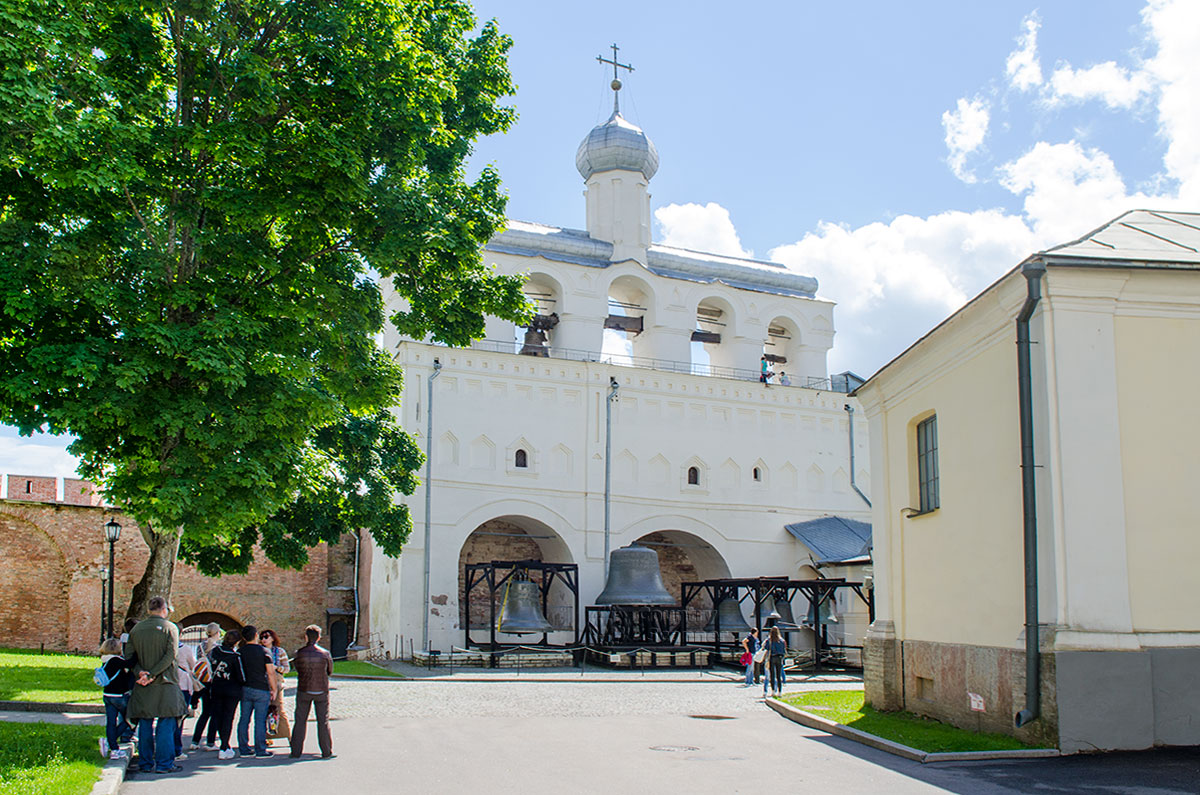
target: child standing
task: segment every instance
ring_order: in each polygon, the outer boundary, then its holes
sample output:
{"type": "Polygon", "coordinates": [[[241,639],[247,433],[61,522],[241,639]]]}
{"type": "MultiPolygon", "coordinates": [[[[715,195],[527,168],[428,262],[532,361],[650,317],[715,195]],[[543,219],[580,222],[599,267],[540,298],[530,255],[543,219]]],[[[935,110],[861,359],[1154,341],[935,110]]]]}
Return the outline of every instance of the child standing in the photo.
{"type": "Polygon", "coordinates": [[[106,735],[99,740],[101,755],[114,759],[125,758],[126,753],[119,745],[133,737],[133,730],[127,722],[125,717],[133,684],[133,678],[131,672],[132,662],[121,656],[121,642],[115,638],[108,638],[100,645],[101,667],[108,680],[102,689],[106,718],[106,735]]]}

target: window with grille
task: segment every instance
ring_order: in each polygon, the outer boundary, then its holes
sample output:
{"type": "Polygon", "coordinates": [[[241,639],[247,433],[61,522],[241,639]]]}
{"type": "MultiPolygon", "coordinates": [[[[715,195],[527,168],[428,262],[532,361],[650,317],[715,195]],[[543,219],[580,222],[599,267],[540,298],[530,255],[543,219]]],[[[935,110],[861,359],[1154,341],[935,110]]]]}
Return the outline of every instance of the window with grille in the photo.
{"type": "Polygon", "coordinates": [[[515,451],[514,462],[515,468],[528,468],[528,459],[527,452],[523,449],[519,449],[515,451]]]}
{"type": "Polygon", "coordinates": [[[689,485],[699,485],[700,479],[700,474],[697,467],[690,467],[687,472],[687,481],[689,485]]]}
{"type": "Polygon", "coordinates": [[[919,503],[919,510],[923,513],[940,508],[937,429],[936,414],[924,420],[917,425],[917,456],[919,503]]]}

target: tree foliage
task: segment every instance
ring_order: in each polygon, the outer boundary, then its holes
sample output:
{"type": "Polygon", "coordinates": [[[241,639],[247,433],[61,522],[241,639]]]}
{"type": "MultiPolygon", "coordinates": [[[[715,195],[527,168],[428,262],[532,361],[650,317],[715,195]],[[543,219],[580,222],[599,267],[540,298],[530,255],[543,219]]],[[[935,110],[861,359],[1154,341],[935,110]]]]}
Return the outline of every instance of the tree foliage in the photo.
{"type": "Polygon", "coordinates": [[[463,166],[476,137],[506,130],[515,115],[498,101],[513,90],[504,56],[511,42],[490,23],[478,28],[465,2],[444,0],[0,0],[0,422],[72,435],[82,471],[139,521],[153,552],[141,590],[168,588],[176,548],[208,573],[244,571],[256,543],[278,564],[302,566],[306,547],[358,527],[369,527],[385,552],[397,554],[411,527],[407,512],[393,496],[412,492],[421,454],[386,409],[397,403],[402,374],[375,341],[385,319],[379,279],[388,279],[407,307],[392,319],[403,333],[459,345],[482,335],[484,313],[519,320],[525,309],[518,282],[485,269],[480,247],[502,224],[504,199],[492,169],[469,182],[463,166]]]}

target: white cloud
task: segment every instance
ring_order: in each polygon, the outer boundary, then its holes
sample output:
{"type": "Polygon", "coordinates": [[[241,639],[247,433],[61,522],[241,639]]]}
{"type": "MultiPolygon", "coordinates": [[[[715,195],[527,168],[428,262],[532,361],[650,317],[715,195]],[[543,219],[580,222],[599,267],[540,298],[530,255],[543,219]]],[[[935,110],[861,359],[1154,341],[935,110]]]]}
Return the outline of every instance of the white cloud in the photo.
{"type": "Polygon", "coordinates": [[[1037,13],[1032,13],[1022,21],[1023,33],[1017,37],[1018,47],[1006,59],[1006,73],[1012,86],[1021,91],[1027,91],[1043,84],[1043,77],[1037,54],[1037,35],[1041,23],[1037,13]]]}
{"type": "Polygon", "coordinates": [[[874,223],[855,228],[824,222],[797,242],[772,249],[770,258],[818,278],[821,296],[839,302],[836,314],[837,342],[829,360],[832,372],[850,368],[866,376],[963,304],[966,300],[1038,247],[1033,234],[1021,218],[996,210],[969,212],[950,211],[926,217],[903,215],[887,223],[874,223]]]}
{"type": "Polygon", "coordinates": [[[1077,70],[1068,65],[1058,66],[1051,76],[1049,101],[1052,105],[1068,101],[1085,101],[1091,99],[1101,99],[1110,109],[1130,109],[1141,96],[1149,92],[1151,88],[1150,75],[1142,71],[1131,72],[1112,61],[1108,61],[1083,69],[1077,70]]]}
{"type": "MultiPolygon", "coordinates": [[[[1042,243],[1066,242],[1076,238],[1134,206],[1151,202],[1150,198],[1141,194],[1129,195],[1123,180],[1110,156],[1098,149],[1085,149],[1074,140],[1064,144],[1037,143],[1029,152],[1003,166],[1000,171],[1000,183],[1017,196],[1024,194],[1024,211],[1042,243]]],[[[1163,206],[1161,196],[1151,200],[1156,206],[1163,206]]]]}
{"type": "Polygon", "coordinates": [[[967,156],[981,147],[987,133],[990,117],[989,105],[985,100],[978,98],[970,100],[959,98],[955,110],[943,112],[942,121],[945,132],[945,142],[949,152],[947,161],[956,177],[965,182],[972,183],[976,181],[976,177],[965,165],[967,156]]]}
{"type": "Polygon", "coordinates": [[[1178,194],[1182,202],[1193,210],[1200,206],[1200,102],[1196,101],[1200,94],[1200,3],[1152,0],[1143,12],[1143,20],[1157,44],[1157,53],[1145,64],[1145,71],[1153,77],[1158,87],[1157,106],[1159,121],[1159,134],[1168,142],[1164,163],[1168,175],[1179,181],[1178,194]]]}
{"type": "Polygon", "coordinates": [[[654,214],[662,228],[662,244],[740,257],[753,257],[753,252],[742,248],[739,237],[727,209],[716,203],[710,202],[704,205],[693,203],[667,205],[656,210],[654,214]]]}
{"type": "Polygon", "coordinates": [[[37,441],[24,437],[15,438],[7,435],[0,437],[0,473],[19,475],[39,475],[63,477],[77,477],[76,470],[79,461],[64,450],[66,442],[58,438],[50,437],[43,441],[41,437],[34,437],[37,441]]]}

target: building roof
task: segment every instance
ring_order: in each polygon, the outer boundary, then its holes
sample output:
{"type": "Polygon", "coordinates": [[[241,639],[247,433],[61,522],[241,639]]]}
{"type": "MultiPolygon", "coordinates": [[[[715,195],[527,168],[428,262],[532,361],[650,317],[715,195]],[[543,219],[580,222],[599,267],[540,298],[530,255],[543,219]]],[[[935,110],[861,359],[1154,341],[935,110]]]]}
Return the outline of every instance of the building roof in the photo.
{"type": "Polygon", "coordinates": [[[1200,268],[1200,213],[1131,210],[1077,240],[1047,249],[1038,255],[1049,265],[1076,264],[1094,266],[1109,264],[1121,267],[1137,267],[1200,268]]]}
{"type": "Polygon", "coordinates": [[[641,172],[647,180],[651,180],[659,167],[659,156],[653,143],[639,127],[624,119],[615,109],[612,115],[605,123],[594,127],[581,143],[577,151],[576,160],[577,169],[586,181],[595,173],[610,170],[624,170],[641,172]]]}
{"type": "MultiPolygon", "coordinates": [[[[702,283],[720,282],[736,288],[787,296],[813,298],[819,286],[815,278],[799,274],[778,263],[697,251],[652,243],[647,252],[646,269],[662,277],[702,283]]],[[[510,221],[507,229],[491,239],[484,249],[489,251],[524,256],[539,256],[550,260],[598,268],[610,267],[613,248],[611,243],[591,238],[585,231],[519,221],[510,221]]]]}
{"type": "Polygon", "coordinates": [[[871,548],[872,528],[870,523],[837,516],[826,516],[816,519],[785,525],[785,529],[812,551],[815,562],[819,564],[843,562],[866,555],[871,548]]]}

